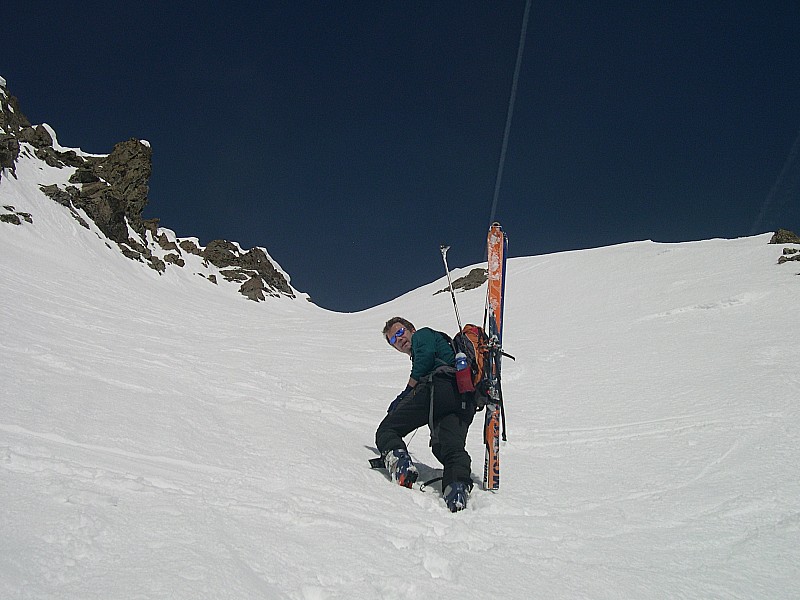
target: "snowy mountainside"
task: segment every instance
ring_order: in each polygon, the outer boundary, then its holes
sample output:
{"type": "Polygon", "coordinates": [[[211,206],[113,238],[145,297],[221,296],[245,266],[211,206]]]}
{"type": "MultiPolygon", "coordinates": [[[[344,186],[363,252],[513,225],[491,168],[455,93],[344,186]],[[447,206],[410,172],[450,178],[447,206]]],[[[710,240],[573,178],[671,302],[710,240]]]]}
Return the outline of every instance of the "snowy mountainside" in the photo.
{"type": "MultiPolygon", "coordinates": [[[[288,277],[263,248],[244,249],[235,242],[214,239],[202,248],[196,238],[177,238],[173,231],[160,227],[157,219],[144,220],[141,213],[148,203],[149,181],[152,169],[152,151],[148,141],[133,139],[116,144],[108,155],[90,154],[78,148],[66,148],[59,143],[55,132],[48,124],[32,125],[20,110],[18,100],[7,91],[5,79],[0,78],[0,223],[36,229],[35,235],[58,240],[60,232],[77,224],[95,235],[90,239],[161,274],[169,271],[171,276],[194,278],[198,275],[228,293],[234,291],[251,300],[262,301],[269,297],[308,298],[291,287],[288,277]]],[[[86,243],[91,243],[89,237],[79,236],[86,243]]]]}
{"type": "MultiPolygon", "coordinates": [[[[250,280],[258,279],[258,286],[253,290],[263,301],[265,292],[272,297],[309,298],[291,287],[290,278],[263,248],[244,249],[236,243],[217,240],[203,248],[196,237],[178,238],[173,230],[148,223],[143,236],[127,224],[127,242],[116,242],[110,239],[84,210],[71,204],[64,206],[46,195],[41,188],[68,188],[77,168],[67,166],[53,167],[39,159],[26,144],[22,144],[22,151],[16,162],[14,176],[5,175],[0,180],[0,217],[19,217],[14,222],[21,231],[12,231],[10,224],[4,224],[3,234],[19,241],[20,247],[36,251],[39,245],[29,243],[34,239],[49,247],[53,260],[72,256],[89,266],[115,259],[107,255],[100,263],[94,263],[94,256],[112,253],[137,261],[136,269],[150,272],[156,286],[160,275],[170,279],[200,280],[210,287],[215,287],[238,296],[250,280]],[[269,288],[254,272],[260,268],[252,262],[242,264],[242,259],[254,254],[261,257],[261,262],[285,284],[278,290],[269,288]],[[211,244],[221,248],[213,257],[209,252],[211,244]],[[58,248],[62,245],[75,244],[75,249],[58,248]],[[224,260],[214,259],[221,254],[224,260]]],[[[54,146],[61,148],[54,137],[54,146]]],[[[82,155],[83,151],[68,149],[82,155]]]]}
{"type": "MultiPolygon", "coordinates": [[[[800,317],[795,309],[800,280],[791,264],[776,265],[779,249],[766,236],[676,244],[641,243],[509,260],[504,343],[517,360],[503,362],[509,441],[501,447],[501,490],[494,494],[475,488],[467,511],[448,514],[437,494],[399,488],[368,466],[376,426],[408,377],[409,362],[381,339],[380,328],[391,315],[452,332],[455,321],[444,278],[356,315],[327,312],[305,301],[243,302],[199,278],[156,273],[96,243],[97,235],[37,204],[46,200],[33,194],[13,200],[37,215],[33,226],[0,228],[0,356],[0,504],[0,598],[104,599],[117,598],[468,598],[795,598],[800,585],[800,412],[797,405],[800,317]]],[[[457,294],[463,320],[481,322],[485,287],[457,294]]],[[[423,429],[408,441],[424,477],[438,473],[423,429]]],[[[468,440],[476,480],[482,479],[483,451],[479,413],[468,440]]]]}

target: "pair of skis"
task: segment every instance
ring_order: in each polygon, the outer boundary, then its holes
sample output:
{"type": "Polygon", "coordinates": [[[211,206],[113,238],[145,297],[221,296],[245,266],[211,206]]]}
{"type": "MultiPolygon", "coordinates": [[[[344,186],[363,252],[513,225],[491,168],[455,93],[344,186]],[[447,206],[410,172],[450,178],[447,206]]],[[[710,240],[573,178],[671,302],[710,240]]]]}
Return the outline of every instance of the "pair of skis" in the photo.
{"type": "Polygon", "coordinates": [[[488,350],[488,385],[484,427],[485,456],[483,484],[485,490],[498,491],[500,482],[500,461],[499,456],[501,433],[501,420],[503,421],[502,440],[506,439],[501,381],[502,335],[507,244],[507,238],[499,223],[494,222],[490,227],[487,238],[487,264],[488,272],[487,291],[484,326],[489,339],[488,350]]]}

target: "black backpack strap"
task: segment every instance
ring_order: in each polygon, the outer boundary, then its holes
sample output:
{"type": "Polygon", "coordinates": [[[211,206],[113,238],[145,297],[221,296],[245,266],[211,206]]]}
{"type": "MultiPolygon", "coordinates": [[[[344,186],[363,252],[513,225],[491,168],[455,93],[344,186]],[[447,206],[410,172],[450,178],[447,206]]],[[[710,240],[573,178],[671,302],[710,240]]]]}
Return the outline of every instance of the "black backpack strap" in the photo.
{"type": "Polygon", "coordinates": [[[437,441],[437,433],[434,427],[434,389],[435,387],[432,380],[433,375],[431,375],[430,387],[429,400],[429,419],[430,441],[429,446],[433,447],[435,441],[437,441]]]}

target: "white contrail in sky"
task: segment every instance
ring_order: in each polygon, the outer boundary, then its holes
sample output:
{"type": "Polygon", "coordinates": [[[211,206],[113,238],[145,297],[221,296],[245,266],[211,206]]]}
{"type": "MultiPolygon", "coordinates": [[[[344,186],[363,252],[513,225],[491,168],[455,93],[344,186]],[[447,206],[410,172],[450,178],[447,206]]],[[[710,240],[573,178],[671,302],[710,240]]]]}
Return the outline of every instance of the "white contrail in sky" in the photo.
{"type": "Polygon", "coordinates": [[[797,135],[781,171],[769,192],[762,206],[758,216],[751,227],[750,235],[754,235],[762,232],[760,230],[763,225],[767,212],[775,202],[778,192],[784,187],[785,181],[788,185],[785,196],[789,196],[797,182],[788,177],[793,167],[800,167],[797,158],[800,151],[800,130],[797,135]]]}

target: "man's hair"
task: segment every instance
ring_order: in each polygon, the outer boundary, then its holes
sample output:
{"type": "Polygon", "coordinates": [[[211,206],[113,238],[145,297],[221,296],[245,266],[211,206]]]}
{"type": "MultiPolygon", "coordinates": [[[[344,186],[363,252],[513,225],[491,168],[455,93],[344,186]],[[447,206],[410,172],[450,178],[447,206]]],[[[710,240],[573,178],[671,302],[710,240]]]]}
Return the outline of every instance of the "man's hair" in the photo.
{"type": "Polygon", "coordinates": [[[404,318],[400,317],[393,317],[386,322],[382,331],[384,338],[386,338],[387,333],[391,328],[394,324],[399,323],[403,325],[407,329],[413,332],[415,328],[411,322],[404,318]]]}

